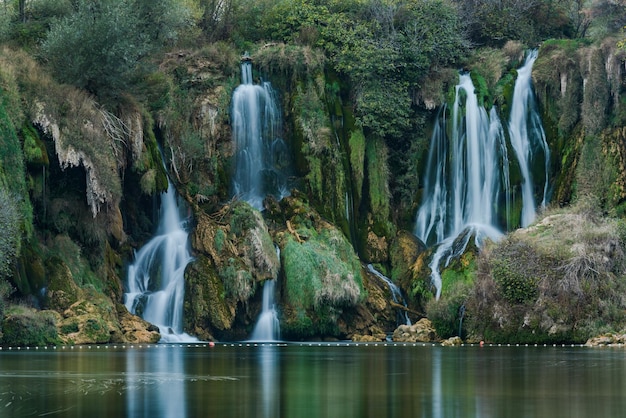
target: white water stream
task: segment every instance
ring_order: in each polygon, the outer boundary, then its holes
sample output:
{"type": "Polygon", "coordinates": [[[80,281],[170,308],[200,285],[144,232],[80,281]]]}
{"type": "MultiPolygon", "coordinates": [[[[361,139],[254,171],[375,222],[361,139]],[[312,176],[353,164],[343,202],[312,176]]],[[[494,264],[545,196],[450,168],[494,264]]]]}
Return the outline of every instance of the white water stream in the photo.
{"type": "Polygon", "coordinates": [[[184,227],[176,201],[176,191],[170,182],[167,192],[161,195],[160,221],[157,234],[136,253],[135,261],[128,269],[128,290],[124,296],[126,308],[132,313],[137,314],[147,321],[158,326],[161,334],[161,342],[186,342],[197,341],[197,339],[183,332],[184,271],[186,266],[192,259],[188,250],[188,234],[184,227]]]}
{"type": "Polygon", "coordinates": [[[262,342],[275,341],[280,340],[280,327],[277,310],[275,304],[275,291],[276,279],[266,280],[263,287],[263,293],[262,310],[256,325],[250,337],[250,341],[262,342]]]}
{"type": "MultiPolygon", "coordinates": [[[[391,292],[393,301],[406,307],[407,307],[406,300],[405,300],[399,287],[390,279],[374,268],[372,264],[368,264],[367,267],[370,272],[379,278],[387,284],[391,292]]],[[[411,322],[406,311],[402,311],[400,315],[405,325],[411,325],[411,322]]]]}
{"type": "Polygon", "coordinates": [[[437,246],[429,266],[432,272],[431,280],[436,290],[436,298],[440,298],[442,285],[440,270],[441,264],[447,266],[452,259],[464,253],[472,236],[477,247],[481,247],[485,239],[498,240],[503,234],[503,230],[509,227],[511,204],[514,189],[521,189],[522,201],[521,226],[526,226],[533,221],[536,213],[535,192],[531,174],[533,161],[541,152],[545,161],[544,185],[541,205],[545,205],[548,188],[548,177],[549,151],[539,116],[535,108],[530,75],[533,63],[537,56],[533,50],[518,71],[508,128],[512,147],[519,163],[522,180],[522,184],[512,185],[510,180],[509,165],[505,132],[495,107],[488,113],[479,103],[470,74],[461,74],[456,90],[456,97],[450,113],[444,106],[433,131],[424,180],[423,200],[416,217],[415,233],[425,244],[437,246]]]}
{"type": "Polygon", "coordinates": [[[280,137],[282,129],[282,121],[275,93],[270,83],[253,84],[252,65],[250,61],[245,61],[241,63],[242,83],[235,89],[232,99],[232,109],[231,113],[233,138],[235,148],[233,182],[233,192],[236,197],[246,201],[252,206],[259,210],[263,210],[263,200],[269,193],[280,199],[289,194],[285,172],[289,165],[288,153],[284,142],[280,137]]]}

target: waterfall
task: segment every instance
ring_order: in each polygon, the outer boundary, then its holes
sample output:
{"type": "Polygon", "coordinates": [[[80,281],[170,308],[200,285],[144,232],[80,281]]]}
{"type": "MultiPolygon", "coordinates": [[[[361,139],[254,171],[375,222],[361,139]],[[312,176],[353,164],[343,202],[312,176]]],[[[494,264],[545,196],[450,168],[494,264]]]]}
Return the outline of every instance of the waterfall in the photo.
{"type": "Polygon", "coordinates": [[[289,165],[289,155],[285,143],[280,137],[282,129],[282,122],[275,93],[270,83],[253,84],[251,60],[244,60],[241,65],[242,77],[242,84],[235,89],[232,99],[232,132],[235,149],[235,167],[233,177],[233,192],[235,196],[246,201],[252,206],[259,210],[263,210],[263,200],[269,193],[279,199],[288,195],[288,189],[285,172],[289,165]]]}
{"type": "Polygon", "coordinates": [[[161,195],[160,221],[157,234],[136,253],[134,263],[128,267],[128,291],[124,296],[126,308],[132,313],[140,316],[147,321],[158,326],[161,334],[161,342],[196,341],[198,340],[183,332],[182,325],[183,304],[184,298],[184,271],[191,258],[188,248],[188,234],[181,219],[176,201],[176,194],[173,186],[170,182],[167,192],[161,195]]]}
{"type": "MultiPolygon", "coordinates": [[[[367,265],[368,270],[377,277],[384,281],[388,286],[392,294],[393,301],[406,307],[407,307],[406,301],[403,296],[399,287],[394,283],[387,277],[374,268],[372,264],[367,265]]],[[[403,311],[401,315],[403,323],[407,325],[411,325],[411,322],[406,311],[403,311]]]]}
{"type": "Polygon", "coordinates": [[[280,336],[279,329],[280,325],[279,324],[278,314],[275,307],[275,289],[276,279],[266,280],[263,287],[263,293],[262,310],[256,325],[251,335],[250,340],[253,341],[274,341],[278,340],[280,336]]]}
{"type": "Polygon", "coordinates": [[[533,161],[538,149],[542,151],[545,161],[543,174],[545,181],[542,205],[545,205],[548,183],[549,151],[534,102],[530,73],[537,54],[533,50],[529,55],[524,65],[518,72],[508,128],[511,144],[518,160],[523,181],[521,185],[511,185],[505,130],[494,105],[489,113],[480,105],[470,74],[461,74],[456,89],[455,101],[450,111],[445,105],[439,113],[432,135],[424,178],[423,199],[416,216],[415,235],[429,245],[437,245],[429,266],[432,272],[431,280],[436,290],[436,299],[440,297],[442,285],[440,271],[441,264],[448,266],[451,260],[464,253],[473,236],[476,247],[481,247],[486,239],[497,240],[502,236],[504,229],[510,228],[512,190],[517,186],[522,187],[522,226],[527,226],[534,218],[536,209],[531,174],[533,161]]]}
{"type": "Polygon", "coordinates": [[[545,208],[548,190],[548,172],[550,152],[547,143],[539,114],[536,109],[535,99],[533,94],[531,77],[532,67],[538,55],[538,50],[528,52],[524,65],[517,71],[518,75],[516,81],[510,115],[509,130],[511,145],[519,162],[521,172],[523,180],[522,186],[522,203],[521,226],[526,227],[534,221],[536,214],[536,206],[534,197],[534,186],[531,169],[533,158],[537,153],[537,148],[543,153],[544,163],[544,178],[543,195],[540,206],[545,208]]]}

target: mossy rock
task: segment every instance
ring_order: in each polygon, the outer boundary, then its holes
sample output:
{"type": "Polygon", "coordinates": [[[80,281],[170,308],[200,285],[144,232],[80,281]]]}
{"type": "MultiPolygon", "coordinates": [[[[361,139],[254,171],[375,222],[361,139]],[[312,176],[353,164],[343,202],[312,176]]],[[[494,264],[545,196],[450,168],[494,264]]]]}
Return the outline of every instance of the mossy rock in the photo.
{"type": "Polygon", "coordinates": [[[224,286],[218,275],[215,267],[206,256],[201,255],[188,265],[185,274],[185,280],[184,327],[186,331],[205,340],[214,340],[214,333],[219,334],[231,329],[236,315],[236,307],[228,303],[226,299],[224,286]]]}
{"type": "Polygon", "coordinates": [[[59,321],[58,328],[61,338],[64,342],[74,344],[94,344],[116,342],[123,342],[122,332],[117,310],[112,300],[105,295],[97,291],[93,287],[89,286],[81,290],[80,299],[63,312],[63,319],[59,321]]]}
{"type": "Polygon", "coordinates": [[[391,278],[395,283],[399,283],[402,287],[408,287],[413,277],[413,268],[418,258],[426,249],[426,245],[418,238],[413,234],[407,231],[399,230],[393,240],[390,247],[390,260],[392,268],[391,273],[391,278]]]}
{"type": "Polygon", "coordinates": [[[45,267],[49,281],[45,296],[45,305],[49,308],[61,312],[68,308],[78,300],[80,295],[80,289],[75,282],[68,266],[59,258],[54,256],[47,259],[45,263],[45,267]]]}

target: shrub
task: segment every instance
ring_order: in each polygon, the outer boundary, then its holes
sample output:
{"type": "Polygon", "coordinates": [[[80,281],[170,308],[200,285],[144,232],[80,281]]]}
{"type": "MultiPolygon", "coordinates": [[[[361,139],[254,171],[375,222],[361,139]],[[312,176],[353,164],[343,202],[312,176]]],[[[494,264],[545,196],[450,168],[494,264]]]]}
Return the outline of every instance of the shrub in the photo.
{"type": "Polygon", "coordinates": [[[19,312],[13,313],[9,313],[2,323],[3,336],[2,337],[2,344],[10,346],[41,346],[58,344],[59,340],[54,318],[50,312],[38,312],[30,309],[26,309],[19,312]]]}
{"type": "Polygon", "coordinates": [[[426,314],[441,338],[449,338],[453,336],[458,336],[463,338],[464,334],[462,328],[466,307],[466,302],[470,294],[472,285],[462,281],[458,281],[451,285],[449,289],[439,300],[431,299],[426,305],[426,314]]]}

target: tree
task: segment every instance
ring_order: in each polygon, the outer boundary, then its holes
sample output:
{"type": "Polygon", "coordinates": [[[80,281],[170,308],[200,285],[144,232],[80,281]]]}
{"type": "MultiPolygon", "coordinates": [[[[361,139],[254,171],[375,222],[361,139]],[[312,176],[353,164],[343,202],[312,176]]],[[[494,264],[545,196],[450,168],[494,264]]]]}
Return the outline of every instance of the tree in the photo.
{"type": "Polygon", "coordinates": [[[190,15],[189,11],[174,0],[95,0],[78,2],[75,12],[55,22],[42,46],[43,57],[50,65],[59,80],[85,89],[98,96],[115,96],[128,87],[129,80],[141,70],[142,60],[156,49],[175,40],[177,32],[184,24],[190,15]]]}

